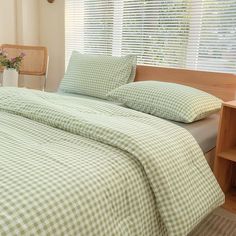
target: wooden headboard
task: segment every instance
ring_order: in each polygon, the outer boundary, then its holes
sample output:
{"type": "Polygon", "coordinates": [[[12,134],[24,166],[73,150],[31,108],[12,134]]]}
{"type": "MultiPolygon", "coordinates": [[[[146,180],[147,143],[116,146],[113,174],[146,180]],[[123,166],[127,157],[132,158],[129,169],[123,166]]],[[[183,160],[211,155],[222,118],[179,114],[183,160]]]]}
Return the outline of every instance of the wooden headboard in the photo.
{"type": "Polygon", "coordinates": [[[189,86],[205,91],[218,97],[225,101],[236,100],[236,75],[232,74],[223,73],[207,72],[179,69],[166,68],[150,66],[138,65],[137,70],[135,81],[155,80],[160,81],[177,83],[189,86]]]}

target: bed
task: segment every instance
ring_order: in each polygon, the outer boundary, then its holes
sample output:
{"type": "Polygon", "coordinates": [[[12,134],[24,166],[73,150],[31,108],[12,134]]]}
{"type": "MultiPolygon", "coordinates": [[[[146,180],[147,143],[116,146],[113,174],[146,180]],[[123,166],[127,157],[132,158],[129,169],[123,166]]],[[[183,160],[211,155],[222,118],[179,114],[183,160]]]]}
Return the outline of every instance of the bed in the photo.
{"type": "MultiPolygon", "coordinates": [[[[195,139],[199,145],[202,150],[207,161],[211,169],[213,170],[214,164],[215,150],[217,138],[218,127],[220,114],[218,113],[210,116],[202,120],[195,122],[191,124],[186,124],[179,122],[173,122],[173,123],[186,129],[195,139]]],[[[64,96],[68,96],[98,101],[108,103],[114,103],[114,102],[109,101],[93,97],[88,96],[69,93],[66,93],[60,92],[58,93],[64,96]]],[[[123,105],[122,103],[115,103],[116,105],[120,106],[124,106],[123,105]]]]}
{"type": "MultiPolygon", "coordinates": [[[[209,155],[212,152],[216,145],[216,140],[218,128],[219,119],[219,115],[218,113],[210,116],[202,120],[193,123],[187,124],[179,122],[172,122],[175,124],[184,128],[189,131],[198,143],[202,150],[205,155],[209,155]]],[[[119,106],[124,106],[122,103],[114,102],[93,97],[84,95],[80,95],[76,94],[59,92],[61,95],[91,100],[103,102],[113,104],[115,104],[119,106]]]]}
{"type": "MultiPolygon", "coordinates": [[[[187,235],[203,218],[224,201],[224,197],[203,155],[203,151],[188,130],[174,123],[117,105],[83,97],[67,96],[23,89],[7,88],[0,88],[0,190],[0,235],[98,235],[161,235],[180,236],[187,235]]],[[[156,68],[138,67],[137,80],[141,79],[144,68],[148,74],[150,70],[156,74],[156,68]]]]}
{"type": "MultiPolygon", "coordinates": [[[[234,74],[214,72],[198,71],[193,71],[193,70],[169,68],[140,65],[137,68],[137,72],[135,80],[136,81],[154,80],[181,84],[196,88],[218,97],[224,101],[228,101],[235,100],[236,96],[236,77],[234,74]]],[[[220,113],[212,116],[208,119],[203,121],[198,122],[192,125],[192,134],[196,139],[200,146],[201,146],[207,161],[211,169],[213,169],[214,165],[216,138],[218,130],[218,125],[220,113]],[[205,128],[210,132],[203,131],[205,128]]],[[[189,129],[188,124],[185,128],[189,129]]]]}

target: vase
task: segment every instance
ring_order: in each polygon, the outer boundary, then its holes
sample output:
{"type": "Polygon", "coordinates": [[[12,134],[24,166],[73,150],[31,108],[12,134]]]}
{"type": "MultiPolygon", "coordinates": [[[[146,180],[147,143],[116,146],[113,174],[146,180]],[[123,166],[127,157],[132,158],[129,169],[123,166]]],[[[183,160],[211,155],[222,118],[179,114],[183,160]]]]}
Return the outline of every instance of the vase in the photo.
{"type": "Polygon", "coordinates": [[[4,69],[3,74],[3,78],[2,85],[5,87],[18,87],[18,75],[19,75],[17,70],[12,68],[8,68],[10,69],[4,69]]]}

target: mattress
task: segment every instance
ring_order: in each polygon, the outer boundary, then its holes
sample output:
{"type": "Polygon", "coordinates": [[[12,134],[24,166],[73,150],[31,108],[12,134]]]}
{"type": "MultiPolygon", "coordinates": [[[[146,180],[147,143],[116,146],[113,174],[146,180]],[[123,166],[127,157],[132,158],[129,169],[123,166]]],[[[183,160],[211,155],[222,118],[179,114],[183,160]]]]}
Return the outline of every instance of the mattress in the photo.
{"type": "MultiPolygon", "coordinates": [[[[218,129],[219,118],[219,114],[214,114],[202,120],[194,122],[195,123],[188,124],[177,122],[172,122],[186,129],[195,139],[198,143],[204,153],[206,153],[212,150],[216,145],[216,141],[218,129]]],[[[89,96],[83,95],[74,94],[66,93],[59,93],[68,96],[80,97],[81,98],[93,100],[100,101],[108,103],[114,103],[114,102],[97,98],[89,96]]],[[[116,104],[122,106],[122,104],[120,103],[115,103],[116,104]]]]}

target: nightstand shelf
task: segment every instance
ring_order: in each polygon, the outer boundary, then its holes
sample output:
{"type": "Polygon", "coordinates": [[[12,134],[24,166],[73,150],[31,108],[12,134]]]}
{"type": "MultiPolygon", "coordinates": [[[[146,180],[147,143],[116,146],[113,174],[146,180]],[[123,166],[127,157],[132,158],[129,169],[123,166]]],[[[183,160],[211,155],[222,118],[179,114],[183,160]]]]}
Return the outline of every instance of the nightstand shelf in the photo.
{"type": "Polygon", "coordinates": [[[230,160],[231,161],[236,162],[236,147],[234,147],[230,149],[225,151],[218,154],[218,156],[224,159],[230,160]]]}
{"type": "Polygon", "coordinates": [[[226,196],[226,200],[223,207],[232,212],[236,213],[236,100],[231,102],[223,103],[221,111],[221,116],[217,142],[215,163],[214,166],[214,173],[220,185],[226,196]]]}

